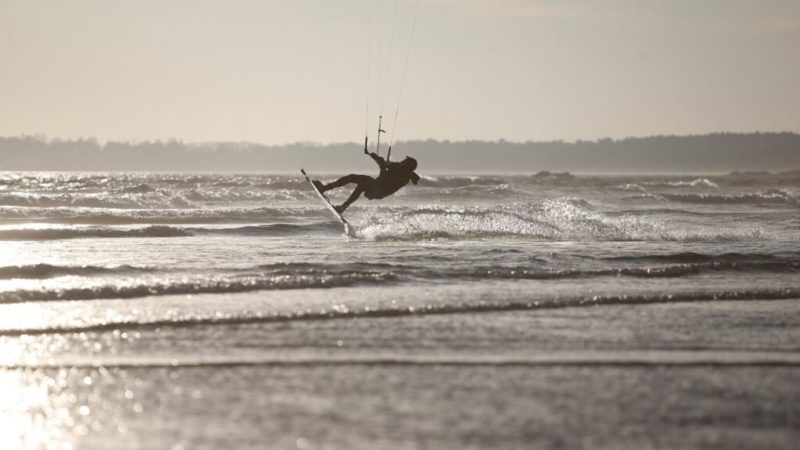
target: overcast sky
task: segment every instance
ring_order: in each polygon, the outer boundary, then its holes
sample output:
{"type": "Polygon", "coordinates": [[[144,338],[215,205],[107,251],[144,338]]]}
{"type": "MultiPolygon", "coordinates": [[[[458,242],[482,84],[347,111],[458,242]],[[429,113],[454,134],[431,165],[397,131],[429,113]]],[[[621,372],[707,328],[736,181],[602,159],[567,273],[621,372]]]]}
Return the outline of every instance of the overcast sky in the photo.
{"type": "MultiPolygon", "coordinates": [[[[379,79],[385,88],[384,114],[391,130],[416,0],[399,0],[395,21],[393,0],[0,0],[0,135],[43,133],[53,137],[95,136],[102,140],[178,138],[188,141],[251,141],[275,144],[299,141],[335,142],[363,140],[368,90],[376,112],[379,79]],[[367,89],[368,45],[372,42],[371,89],[367,89]],[[394,51],[388,51],[393,21],[395,25],[394,51]],[[369,32],[371,5],[373,18],[372,41],[369,32]]],[[[723,131],[800,131],[800,0],[421,0],[396,134],[398,140],[426,138],[449,139],[567,140],[723,131]]]]}

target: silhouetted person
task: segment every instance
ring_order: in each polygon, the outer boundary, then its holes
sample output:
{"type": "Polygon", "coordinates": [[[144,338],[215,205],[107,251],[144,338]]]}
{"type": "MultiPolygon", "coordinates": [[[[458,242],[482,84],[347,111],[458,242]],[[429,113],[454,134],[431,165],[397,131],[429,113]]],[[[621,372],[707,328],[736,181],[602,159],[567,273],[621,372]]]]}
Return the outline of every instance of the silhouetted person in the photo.
{"type": "Polygon", "coordinates": [[[384,198],[394,193],[411,181],[416,185],[421,178],[414,171],[417,166],[417,162],[414,158],[406,157],[402,162],[389,162],[375,153],[370,153],[365,148],[364,153],[369,155],[380,166],[380,175],[376,178],[365,175],[351,174],[343,177],[331,183],[323,185],[319,180],[314,180],[315,186],[323,193],[329,190],[344,186],[351,183],[358,185],[350,196],[341,206],[335,206],[336,210],[341,214],[346,208],[360,197],[362,193],[371,200],[384,198]]]}

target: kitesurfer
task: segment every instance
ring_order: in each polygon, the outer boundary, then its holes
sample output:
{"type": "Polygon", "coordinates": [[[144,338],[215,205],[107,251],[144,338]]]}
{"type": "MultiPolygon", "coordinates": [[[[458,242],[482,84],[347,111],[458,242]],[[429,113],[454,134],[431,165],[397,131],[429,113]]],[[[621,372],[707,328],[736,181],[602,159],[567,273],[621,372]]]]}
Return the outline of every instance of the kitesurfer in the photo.
{"type": "Polygon", "coordinates": [[[421,178],[414,172],[417,167],[417,162],[414,158],[408,157],[399,162],[389,162],[375,153],[370,152],[365,148],[364,153],[369,155],[380,167],[380,175],[376,178],[366,175],[350,174],[328,184],[324,184],[318,180],[314,180],[314,184],[321,193],[350,184],[356,184],[356,188],[345,202],[335,208],[340,214],[363,194],[367,198],[371,200],[384,198],[398,191],[410,181],[416,185],[421,178]]]}

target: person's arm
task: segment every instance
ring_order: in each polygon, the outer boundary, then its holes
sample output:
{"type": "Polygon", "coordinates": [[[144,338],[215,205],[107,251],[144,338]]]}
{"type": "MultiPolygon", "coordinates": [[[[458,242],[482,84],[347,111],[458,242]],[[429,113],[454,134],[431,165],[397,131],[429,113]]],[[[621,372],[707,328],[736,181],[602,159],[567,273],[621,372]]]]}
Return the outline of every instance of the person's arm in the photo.
{"type": "Polygon", "coordinates": [[[410,176],[410,180],[414,183],[413,184],[417,185],[421,178],[419,175],[414,172],[411,172],[410,176]]]}
{"type": "Polygon", "coordinates": [[[385,159],[379,156],[376,153],[372,152],[368,153],[368,154],[379,166],[382,170],[386,168],[386,163],[385,159]]]}

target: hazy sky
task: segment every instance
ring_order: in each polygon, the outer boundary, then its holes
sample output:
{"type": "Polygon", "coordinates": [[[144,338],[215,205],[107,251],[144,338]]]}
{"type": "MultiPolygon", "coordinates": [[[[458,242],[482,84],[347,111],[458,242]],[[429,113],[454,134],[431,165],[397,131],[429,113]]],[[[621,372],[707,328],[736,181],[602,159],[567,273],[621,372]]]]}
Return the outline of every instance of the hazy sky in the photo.
{"type": "MultiPolygon", "coordinates": [[[[176,138],[191,141],[223,140],[280,143],[299,141],[334,142],[364,139],[370,7],[373,11],[371,91],[373,113],[377,110],[378,78],[386,79],[385,121],[391,126],[416,0],[398,0],[393,53],[388,51],[396,0],[0,0],[0,135],[42,133],[55,137],[95,136],[102,140],[176,138]],[[378,59],[379,31],[383,49],[378,59]]],[[[716,131],[800,131],[800,0],[421,0],[397,131],[397,139],[437,138],[442,139],[574,140],[637,135],[702,133],[716,131]]]]}

